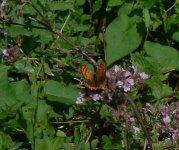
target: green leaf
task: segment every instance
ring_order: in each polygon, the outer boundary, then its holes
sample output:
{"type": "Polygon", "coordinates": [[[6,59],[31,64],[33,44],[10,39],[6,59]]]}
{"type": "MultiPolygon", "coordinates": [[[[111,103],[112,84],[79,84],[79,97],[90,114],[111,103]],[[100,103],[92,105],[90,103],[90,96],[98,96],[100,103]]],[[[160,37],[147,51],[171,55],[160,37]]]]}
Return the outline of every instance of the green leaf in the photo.
{"type": "Polygon", "coordinates": [[[0,149],[3,150],[7,149],[11,149],[14,144],[10,136],[5,134],[6,133],[0,132],[0,149]]]}
{"type": "Polygon", "coordinates": [[[96,0],[93,6],[93,13],[97,12],[101,7],[102,5],[102,0],[96,0]]]}
{"type": "Polygon", "coordinates": [[[57,137],[66,137],[65,131],[64,133],[62,130],[57,130],[57,134],[56,132],[57,137]]]}
{"type": "Polygon", "coordinates": [[[21,35],[26,36],[30,36],[32,33],[31,32],[27,30],[27,28],[20,26],[15,25],[11,25],[8,29],[10,30],[8,31],[12,37],[15,37],[21,35]]]}
{"type": "Polygon", "coordinates": [[[44,63],[44,67],[43,65],[44,69],[44,71],[47,75],[54,76],[54,75],[51,70],[48,63],[44,63]]]}
{"type": "Polygon", "coordinates": [[[37,121],[40,122],[46,122],[48,118],[46,117],[49,116],[50,117],[55,116],[55,113],[50,105],[46,104],[46,101],[44,100],[38,100],[38,107],[36,117],[37,115],[37,121]]]}
{"type": "Polygon", "coordinates": [[[59,137],[55,137],[57,138],[50,139],[46,139],[40,140],[42,139],[37,139],[36,142],[35,149],[38,150],[59,150],[63,149],[62,146],[63,142],[63,138],[59,137]]]}
{"type": "Polygon", "coordinates": [[[54,11],[55,10],[65,11],[66,10],[73,10],[73,3],[69,1],[70,2],[64,1],[52,1],[50,7],[50,9],[54,11]]]}
{"type": "Polygon", "coordinates": [[[106,35],[107,43],[107,60],[109,65],[114,62],[129,54],[137,48],[141,42],[141,37],[137,31],[136,25],[134,21],[126,15],[123,14],[119,16],[107,27],[106,35]]]}
{"type": "Polygon", "coordinates": [[[0,112],[2,108],[3,109],[4,109],[8,106],[11,106],[16,104],[17,103],[17,99],[16,98],[13,90],[9,85],[8,75],[7,73],[8,67],[4,66],[5,65],[0,65],[0,84],[1,82],[0,87],[0,98],[1,96],[0,104],[0,112]]]}
{"type": "Polygon", "coordinates": [[[38,40],[38,42],[45,43],[47,43],[52,40],[52,35],[49,31],[45,30],[33,29],[32,32],[35,37],[39,37],[37,38],[38,40]]]}
{"type": "Polygon", "coordinates": [[[159,100],[160,99],[164,97],[168,96],[172,94],[172,90],[171,87],[170,87],[167,85],[162,83],[161,79],[156,76],[153,76],[152,78],[148,80],[148,84],[149,86],[152,90],[152,94],[155,98],[159,100]]]}
{"type": "Polygon", "coordinates": [[[110,0],[108,3],[108,7],[114,7],[122,4],[123,2],[124,4],[124,0],[110,0]]]}
{"type": "Polygon", "coordinates": [[[151,75],[159,74],[160,73],[160,69],[159,67],[161,66],[157,66],[159,65],[155,63],[151,61],[150,61],[140,53],[136,52],[138,53],[135,53],[131,54],[132,64],[137,67],[137,68],[139,71],[143,71],[150,74],[151,75]]]}
{"type": "Polygon", "coordinates": [[[24,73],[30,73],[34,74],[35,73],[34,69],[31,64],[30,61],[22,60],[18,60],[20,61],[16,61],[14,64],[14,66],[19,72],[24,73]]]}
{"type": "Polygon", "coordinates": [[[143,12],[144,22],[148,32],[149,29],[151,24],[151,21],[149,11],[148,9],[143,9],[143,12]]]}
{"type": "Polygon", "coordinates": [[[76,102],[76,98],[79,96],[79,92],[75,87],[68,85],[70,86],[66,86],[62,83],[57,82],[57,81],[50,80],[48,81],[47,82],[44,87],[44,91],[46,95],[50,101],[54,101],[70,105],[70,104],[74,104],[76,102]]]}
{"type": "Polygon", "coordinates": [[[124,3],[120,8],[118,11],[118,15],[124,14],[129,15],[131,12],[133,8],[133,3],[124,3]]]}
{"type": "Polygon", "coordinates": [[[86,0],[76,0],[76,4],[77,6],[81,6],[84,5],[86,0]]]}
{"type": "Polygon", "coordinates": [[[165,46],[158,44],[160,43],[155,43],[148,41],[147,40],[144,44],[144,48],[146,52],[149,56],[153,57],[156,62],[160,64],[162,68],[161,67],[162,72],[166,72],[176,69],[179,65],[179,54],[176,49],[173,48],[169,46],[165,46]]]}
{"type": "Polygon", "coordinates": [[[179,42],[179,31],[176,32],[172,35],[172,39],[178,42],[179,42]]]}
{"type": "Polygon", "coordinates": [[[141,0],[141,2],[145,8],[149,9],[150,8],[158,1],[156,0],[141,0]]]}
{"type": "Polygon", "coordinates": [[[30,93],[30,87],[28,83],[26,82],[28,81],[23,80],[21,81],[19,81],[10,83],[11,88],[14,89],[16,97],[17,97],[17,100],[19,100],[23,102],[27,103],[31,101],[32,101],[32,99],[30,93]]]}

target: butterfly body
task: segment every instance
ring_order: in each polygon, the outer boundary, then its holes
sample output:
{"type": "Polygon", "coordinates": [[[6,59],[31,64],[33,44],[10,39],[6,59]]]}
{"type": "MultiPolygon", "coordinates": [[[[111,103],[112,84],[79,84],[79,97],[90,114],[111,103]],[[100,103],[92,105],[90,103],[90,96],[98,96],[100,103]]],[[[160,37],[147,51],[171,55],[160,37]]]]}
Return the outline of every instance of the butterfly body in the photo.
{"type": "Polygon", "coordinates": [[[84,80],[85,87],[91,90],[103,89],[105,85],[106,73],[106,64],[107,63],[103,62],[97,67],[97,69],[96,73],[92,74],[92,72],[88,69],[89,68],[83,65],[81,68],[81,70],[84,80]]]}

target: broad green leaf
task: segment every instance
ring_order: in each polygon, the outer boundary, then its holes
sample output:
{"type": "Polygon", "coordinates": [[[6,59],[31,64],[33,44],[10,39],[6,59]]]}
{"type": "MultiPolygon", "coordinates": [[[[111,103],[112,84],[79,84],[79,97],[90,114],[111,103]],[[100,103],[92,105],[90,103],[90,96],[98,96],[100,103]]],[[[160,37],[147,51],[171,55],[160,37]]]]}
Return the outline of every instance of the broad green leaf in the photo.
{"type": "Polygon", "coordinates": [[[31,101],[32,101],[32,99],[30,93],[30,87],[28,83],[26,82],[28,81],[23,80],[21,81],[19,81],[10,83],[11,88],[15,91],[15,93],[17,100],[19,100],[23,102],[27,103],[31,101]]]}
{"type": "Polygon", "coordinates": [[[162,82],[157,76],[153,76],[152,78],[148,80],[148,84],[152,91],[152,95],[157,99],[159,100],[164,97],[168,96],[172,94],[172,88],[167,85],[162,83],[162,82]]]}
{"type": "Polygon", "coordinates": [[[172,39],[178,42],[179,42],[179,31],[176,32],[172,35],[172,39]]]}
{"type": "Polygon", "coordinates": [[[34,74],[35,73],[34,69],[31,64],[30,61],[22,60],[18,60],[20,61],[16,61],[14,64],[14,66],[19,72],[24,73],[30,73],[34,74]]]}
{"type": "Polygon", "coordinates": [[[52,35],[49,31],[37,29],[33,29],[32,32],[35,37],[39,37],[37,38],[38,40],[38,42],[45,43],[47,43],[52,40],[52,35]]]}
{"type": "Polygon", "coordinates": [[[131,55],[132,63],[135,67],[136,66],[139,71],[143,71],[150,74],[151,75],[155,75],[160,73],[160,68],[158,67],[160,67],[158,63],[157,65],[157,63],[153,61],[149,61],[148,58],[144,57],[141,53],[135,53],[131,55]]]}
{"type": "Polygon", "coordinates": [[[50,105],[46,104],[45,100],[38,100],[38,107],[36,115],[37,118],[36,118],[38,122],[46,122],[48,118],[47,119],[47,115],[49,117],[55,116],[55,114],[51,106],[50,105]]]}
{"type": "Polygon", "coordinates": [[[166,72],[176,69],[179,65],[179,52],[175,49],[169,46],[161,45],[159,43],[155,43],[148,41],[147,40],[144,44],[144,48],[146,52],[149,56],[153,57],[156,62],[160,64],[162,68],[161,67],[162,72],[166,72]]]}
{"type": "Polygon", "coordinates": [[[48,81],[47,82],[44,87],[44,91],[46,95],[50,101],[54,101],[70,105],[70,104],[74,104],[76,102],[76,98],[79,96],[79,92],[76,88],[69,85],[70,86],[66,86],[62,83],[57,82],[57,81],[50,80],[48,81]]]}
{"type": "Polygon", "coordinates": [[[13,89],[9,86],[8,73],[7,75],[8,67],[4,66],[5,65],[0,65],[0,99],[1,97],[0,104],[0,112],[3,108],[4,110],[7,106],[11,106],[16,104],[17,103],[17,99],[16,99],[13,89]]]}
{"type": "Polygon", "coordinates": [[[131,18],[126,15],[123,14],[119,16],[107,27],[106,35],[107,45],[107,57],[108,65],[109,65],[114,62],[129,54],[137,48],[141,42],[141,37],[138,32],[136,26],[135,22],[131,18]]]}
{"type": "Polygon", "coordinates": [[[33,15],[35,15],[37,13],[34,8],[30,5],[25,5],[23,8],[23,10],[24,14],[33,15]]]}
{"type": "Polygon", "coordinates": [[[120,8],[118,11],[118,15],[125,14],[127,15],[130,14],[133,8],[133,3],[124,3],[120,8]]]}
{"type": "Polygon", "coordinates": [[[10,30],[8,31],[12,37],[15,37],[21,35],[26,36],[30,36],[32,33],[28,30],[29,29],[22,26],[15,25],[11,25],[8,29],[10,30]]]}

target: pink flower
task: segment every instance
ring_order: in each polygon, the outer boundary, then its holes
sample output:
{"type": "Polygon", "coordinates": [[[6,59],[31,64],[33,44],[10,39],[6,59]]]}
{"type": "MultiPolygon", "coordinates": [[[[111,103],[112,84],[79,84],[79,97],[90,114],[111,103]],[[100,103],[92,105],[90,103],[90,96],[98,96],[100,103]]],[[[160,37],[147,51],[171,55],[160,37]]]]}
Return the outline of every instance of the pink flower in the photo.
{"type": "Polygon", "coordinates": [[[115,65],[114,68],[115,73],[116,73],[120,70],[119,67],[120,66],[115,65]]]}
{"type": "Polygon", "coordinates": [[[122,69],[124,70],[122,71],[126,71],[124,73],[124,77],[128,77],[131,76],[131,72],[130,72],[127,70],[122,69]]]}
{"type": "Polygon", "coordinates": [[[172,139],[174,140],[178,140],[179,138],[179,131],[178,130],[174,130],[172,134],[172,139]]]}
{"type": "Polygon", "coordinates": [[[137,71],[137,67],[133,66],[131,67],[134,71],[135,74],[137,71]]]}
{"type": "Polygon", "coordinates": [[[131,87],[132,86],[128,83],[125,83],[123,87],[124,91],[126,92],[130,91],[131,87]]]}
{"type": "Polygon", "coordinates": [[[140,78],[145,80],[149,78],[148,74],[144,73],[146,72],[141,72],[140,74],[139,72],[139,76],[142,77],[140,78]]]}
{"type": "Polygon", "coordinates": [[[76,104],[81,104],[86,100],[84,98],[80,97],[78,97],[76,101],[76,104]]]}
{"type": "Polygon", "coordinates": [[[121,85],[125,84],[121,81],[118,81],[116,84],[116,86],[121,87],[123,86],[121,85]]]}
{"type": "Polygon", "coordinates": [[[109,71],[106,71],[106,77],[108,78],[112,77],[111,76],[109,71]]]}
{"type": "Polygon", "coordinates": [[[102,99],[102,97],[98,94],[91,94],[90,97],[95,101],[102,99]]]}
{"type": "Polygon", "coordinates": [[[162,106],[161,113],[164,117],[165,116],[169,115],[170,110],[169,107],[166,106],[162,106]]]}
{"type": "Polygon", "coordinates": [[[152,113],[152,105],[150,103],[146,103],[146,111],[152,113]]]}
{"type": "Polygon", "coordinates": [[[133,126],[133,127],[135,134],[141,133],[140,132],[141,129],[137,127],[133,126]]]}
{"type": "Polygon", "coordinates": [[[134,79],[129,78],[129,79],[126,80],[126,82],[130,84],[132,86],[134,86],[134,79]]]}
{"type": "Polygon", "coordinates": [[[171,122],[171,120],[169,116],[168,115],[164,117],[163,120],[165,124],[167,124],[171,122]]]}
{"type": "Polygon", "coordinates": [[[8,50],[6,49],[2,49],[2,52],[4,56],[8,57],[9,55],[8,50]]]}

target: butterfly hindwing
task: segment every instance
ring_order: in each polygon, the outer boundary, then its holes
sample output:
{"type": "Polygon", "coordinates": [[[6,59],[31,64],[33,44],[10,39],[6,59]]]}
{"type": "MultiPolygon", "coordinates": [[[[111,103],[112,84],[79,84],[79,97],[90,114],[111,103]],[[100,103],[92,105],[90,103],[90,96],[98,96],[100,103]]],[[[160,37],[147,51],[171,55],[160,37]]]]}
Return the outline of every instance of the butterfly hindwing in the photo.
{"type": "Polygon", "coordinates": [[[91,90],[96,90],[97,86],[96,88],[96,85],[93,74],[91,72],[86,66],[82,66],[81,69],[82,74],[84,79],[84,83],[87,88],[91,90]]]}
{"type": "Polygon", "coordinates": [[[97,85],[99,89],[103,89],[105,85],[106,75],[106,64],[103,60],[103,62],[100,62],[102,63],[98,66],[96,74],[97,78],[97,85]]]}

